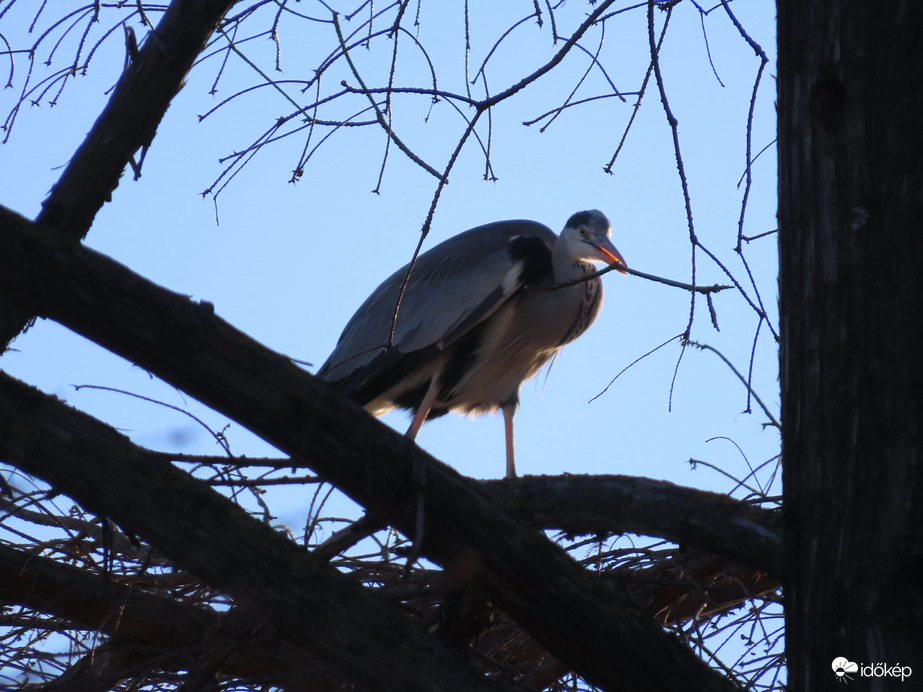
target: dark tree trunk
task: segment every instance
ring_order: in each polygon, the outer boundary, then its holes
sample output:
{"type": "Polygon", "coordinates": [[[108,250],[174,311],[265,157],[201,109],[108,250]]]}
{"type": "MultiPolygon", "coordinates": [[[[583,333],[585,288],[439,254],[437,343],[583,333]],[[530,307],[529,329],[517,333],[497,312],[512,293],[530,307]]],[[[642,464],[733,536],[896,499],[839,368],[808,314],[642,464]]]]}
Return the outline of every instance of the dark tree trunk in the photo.
{"type": "Polygon", "coordinates": [[[872,3],[862,0],[778,1],[779,95],[781,370],[785,501],[786,571],[785,591],[790,690],[831,689],[837,679],[830,663],[838,656],[859,664],[863,690],[919,688],[923,673],[923,598],[920,573],[923,568],[923,404],[921,366],[923,350],[923,236],[923,53],[919,45],[923,21],[923,4],[918,0],[872,3]],[[893,676],[895,664],[912,668],[913,677],[902,686],[893,676]],[[870,678],[863,664],[890,664],[886,675],[870,678]]]}

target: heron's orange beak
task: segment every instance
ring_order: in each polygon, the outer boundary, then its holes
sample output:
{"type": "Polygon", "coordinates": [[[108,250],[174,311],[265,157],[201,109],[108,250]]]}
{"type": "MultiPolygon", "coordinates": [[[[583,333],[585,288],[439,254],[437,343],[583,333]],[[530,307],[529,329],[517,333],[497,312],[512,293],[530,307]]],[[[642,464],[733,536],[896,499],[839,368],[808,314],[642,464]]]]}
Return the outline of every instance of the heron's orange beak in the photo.
{"type": "MultiPolygon", "coordinates": [[[[594,248],[599,251],[600,255],[599,257],[600,261],[608,262],[610,265],[617,264],[623,267],[627,267],[627,264],[620,253],[607,237],[602,243],[592,243],[594,248]]],[[[623,274],[628,274],[623,268],[616,267],[616,270],[623,274]]]]}

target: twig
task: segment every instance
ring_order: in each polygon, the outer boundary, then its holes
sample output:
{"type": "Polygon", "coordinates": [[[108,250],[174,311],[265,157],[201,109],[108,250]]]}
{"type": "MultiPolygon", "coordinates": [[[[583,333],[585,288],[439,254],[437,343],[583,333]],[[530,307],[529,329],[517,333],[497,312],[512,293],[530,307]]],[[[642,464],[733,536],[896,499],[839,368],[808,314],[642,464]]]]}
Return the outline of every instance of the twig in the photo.
{"type": "Polygon", "coordinates": [[[689,341],[688,344],[698,349],[710,351],[717,355],[732,371],[744,385],[750,394],[770,420],[772,425],[781,431],[781,425],[747,380],[730,361],[726,356],[712,346],[694,341],[689,341]]]}
{"type": "Polygon", "coordinates": [[[81,385],[73,385],[75,390],[89,389],[119,394],[131,397],[161,406],[182,414],[190,418],[207,431],[225,452],[229,458],[233,458],[233,454],[222,433],[219,433],[211,429],[208,424],[192,413],[178,406],[143,395],[118,388],[100,385],[83,384],[81,385]]]}
{"type": "MultiPolygon", "coordinates": [[[[368,93],[368,97],[374,109],[379,123],[387,134],[408,158],[439,180],[440,173],[410,150],[390,127],[381,110],[372,96],[368,93]]],[[[367,92],[367,88],[348,50],[338,19],[338,14],[333,13],[333,22],[342,50],[347,61],[363,92],[367,92]]]]}
{"type": "Polygon", "coordinates": [[[641,356],[637,358],[626,366],[614,377],[610,381],[603,390],[590,399],[588,403],[591,403],[606,393],[609,389],[619,377],[636,364],[645,358],[651,355],[668,344],[675,340],[684,338],[683,333],[670,338],[641,356]]]}
{"type": "Polygon", "coordinates": [[[763,232],[753,236],[742,236],[742,240],[748,243],[762,238],[770,235],[778,233],[778,228],[763,232]]]}
{"type": "Polygon", "coordinates": [[[592,280],[602,276],[614,270],[670,286],[697,293],[710,294],[731,288],[733,286],[716,284],[709,286],[702,286],[690,284],[662,277],[644,272],[619,264],[613,264],[583,277],[576,279],[543,287],[526,285],[522,290],[537,291],[543,291],[556,290],[592,280]]]}
{"type": "Polygon", "coordinates": [[[761,491],[748,485],[740,479],[716,465],[700,459],[690,458],[689,463],[693,468],[698,465],[703,465],[725,476],[736,483],[740,488],[741,486],[755,495],[762,496],[761,491]]]}
{"type": "MultiPolygon", "coordinates": [[[[644,77],[640,88],[637,93],[637,98],[630,117],[626,125],[615,151],[609,161],[603,168],[604,172],[611,174],[614,164],[625,144],[629,133],[639,112],[654,66],[654,61],[651,60],[644,77]]],[[[666,33],[668,23],[665,23],[661,31],[656,47],[658,52],[663,43],[666,33]]]]}
{"type": "Polygon", "coordinates": [[[281,88],[275,80],[268,75],[236,46],[235,40],[226,33],[220,25],[216,29],[216,33],[218,33],[227,40],[229,49],[235,53],[240,58],[252,69],[264,79],[266,84],[271,86],[277,90],[283,97],[296,108],[296,112],[304,112],[303,107],[281,88]]]}
{"type": "Polygon", "coordinates": [[[482,108],[487,108],[506,99],[524,88],[551,70],[561,62],[583,35],[616,0],[607,0],[600,4],[574,32],[556,54],[544,65],[534,72],[504,91],[497,94],[480,104],[482,108]]]}
{"type": "Polygon", "coordinates": [[[317,546],[313,552],[318,558],[329,561],[339,554],[344,552],[372,534],[387,528],[386,524],[367,513],[341,530],[337,531],[317,546]]]}

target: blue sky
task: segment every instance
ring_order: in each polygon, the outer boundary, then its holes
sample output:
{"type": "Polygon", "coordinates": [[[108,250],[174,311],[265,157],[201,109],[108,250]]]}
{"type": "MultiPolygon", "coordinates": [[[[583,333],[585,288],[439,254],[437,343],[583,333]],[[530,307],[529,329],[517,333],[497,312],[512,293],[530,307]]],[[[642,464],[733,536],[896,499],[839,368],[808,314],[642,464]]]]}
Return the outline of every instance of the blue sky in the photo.
{"type": "MultiPolygon", "coordinates": [[[[386,141],[379,127],[351,128],[338,132],[314,155],[298,184],[288,182],[305,140],[294,135],[260,151],[213,203],[200,195],[221,172],[220,158],[242,148],[293,106],[269,88],[235,100],[200,123],[196,116],[260,77],[233,54],[215,97],[208,94],[219,63],[213,58],[198,65],[166,115],[136,183],[127,173],[85,242],[171,290],[214,303],[217,314],[273,349],[319,367],[348,319],[371,289],[411,257],[437,182],[392,146],[379,195],[373,194],[386,141]]],[[[779,438],[759,410],[746,415],[747,391],[714,354],[687,349],[677,370],[680,348],[675,342],[629,368],[606,392],[590,403],[624,367],[685,329],[690,305],[687,292],[610,272],[605,278],[605,302],[597,323],[533,381],[523,385],[516,423],[517,466],[521,474],[612,473],[647,476],[725,492],[735,484],[711,469],[690,470],[689,458],[703,459],[735,475],[778,454],[779,438]]],[[[559,231],[573,211],[603,209],[613,221],[613,240],[632,268],[688,282],[691,248],[671,136],[653,81],[612,175],[603,172],[629,119],[635,98],[601,100],[565,111],[544,133],[521,123],[561,104],[588,67],[587,54],[574,52],[559,68],[495,110],[491,159],[498,181],[483,181],[484,158],[474,141],[468,143],[440,200],[426,247],[472,226],[507,218],[534,218],[559,231]]],[[[747,277],[735,253],[750,97],[759,61],[719,7],[705,18],[713,74],[697,9],[689,1],[676,6],[662,56],[662,72],[679,131],[697,234],[742,282],[747,277]]],[[[137,368],[51,322],[39,321],[0,361],[2,369],[106,421],[149,448],[220,454],[213,440],[197,424],[173,410],[116,393],[72,386],[86,384],[122,389],[188,409],[219,431],[229,422],[137,368]]],[[[123,63],[121,38],[100,48],[88,76],[74,79],[56,105],[25,108],[0,153],[0,203],[34,218],[45,195],[100,111],[123,63]]],[[[476,419],[448,416],[424,426],[417,443],[467,476],[497,479],[504,471],[503,423],[500,415],[476,419]]],[[[452,106],[409,95],[394,101],[394,128],[420,156],[441,170],[465,125],[452,106]]],[[[714,298],[721,332],[712,328],[705,303],[698,300],[692,338],[719,349],[746,373],[758,318],[735,291],[727,291],[714,298]]],[[[329,25],[282,24],[282,73],[272,72],[273,44],[263,37],[245,45],[249,56],[278,79],[303,79],[337,43],[329,25]]],[[[423,6],[419,35],[440,71],[440,89],[464,90],[464,26],[460,5],[423,6]]],[[[609,21],[600,60],[620,90],[638,88],[648,60],[646,14],[641,8],[609,21]]],[[[494,94],[545,63],[558,47],[530,20],[498,48],[486,70],[494,94]]],[[[533,3],[471,3],[471,66],[478,66],[506,26],[530,12],[533,3]]],[[[772,146],[755,164],[744,232],[755,235],[775,229],[775,151],[772,146]]],[[[773,325],[777,328],[776,239],[770,236],[747,247],[747,257],[773,325]]],[[[756,350],[753,385],[774,412],[779,411],[776,345],[764,325],[756,350]]],[[[731,3],[742,24],[774,61],[774,5],[766,0],[731,3]]],[[[775,138],[773,62],[763,77],[754,118],[753,153],[775,138]]],[[[353,52],[368,85],[381,83],[392,46],[382,39],[374,50],[353,52]]],[[[233,451],[250,456],[276,454],[234,422],[227,432],[233,451]]],[[[413,44],[403,36],[400,48],[410,60],[395,76],[398,85],[426,84],[413,44]]],[[[586,5],[570,2],[557,13],[558,32],[565,36],[585,17],[586,5]]],[[[697,256],[699,284],[728,283],[720,270],[700,252],[697,256]]],[[[15,89],[0,90],[0,113],[4,117],[15,102],[26,62],[18,58],[15,89]]],[[[297,526],[306,499],[300,494],[273,508],[297,526]]],[[[576,98],[604,93],[608,87],[598,70],[592,70],[576,98]]],[[[10,39],[25,16],[23,3],[7,14],[0,29],[10,39]]],[[[359,96],[319,117],[346,117],[363,107],[359,96]]],[[[410,418],[394,412],[384,421],[403,432],[410,418]]],[[[354,78],[344,65],[325,89],[354,78]]],[[[600,34],[590,32],[584,44],[594,51],[600,34]]],[[[302,104],[311,99],[293,87],[289,93],[302,104]]]]}

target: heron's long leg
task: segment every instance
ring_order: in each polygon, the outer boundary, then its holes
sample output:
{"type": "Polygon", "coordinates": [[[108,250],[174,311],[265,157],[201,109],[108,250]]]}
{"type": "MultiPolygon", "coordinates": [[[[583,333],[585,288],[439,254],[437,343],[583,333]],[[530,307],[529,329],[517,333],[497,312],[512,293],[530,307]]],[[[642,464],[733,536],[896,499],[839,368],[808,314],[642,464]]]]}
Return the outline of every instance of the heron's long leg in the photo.
{"type": "Polygon", "coordinates": [[[430,382],[428,389],[421,402],[405,435],[407,437],[414,440],[420,428],[424,422],[432,407],[438,394],[439,388],[436,376],[430,382]]]}
{"type": "Polygon", "coordinates": [[[516,410],[516,406],[503,406],[503,412],[505,428],[506,448],[506,478],[515,478],[516,476],[514,453],[513,430],[513,418],[516,410]]]}

